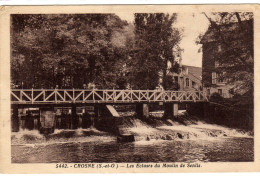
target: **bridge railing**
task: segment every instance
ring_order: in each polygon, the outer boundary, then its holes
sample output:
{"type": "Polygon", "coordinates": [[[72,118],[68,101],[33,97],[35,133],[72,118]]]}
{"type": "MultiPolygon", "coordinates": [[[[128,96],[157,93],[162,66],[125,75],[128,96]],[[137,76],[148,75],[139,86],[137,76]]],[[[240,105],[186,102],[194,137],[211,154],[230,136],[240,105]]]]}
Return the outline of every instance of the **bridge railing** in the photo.
{"type": "Polygon", "coordinates": [[[187,102],[208,101],[205,92],[201,91],[181,91],[159,90],[116,90],[84,89],[11,89],[11,100],[12,104],[37,104],[60,103],[119,103],[152,102],[187,102]]]}

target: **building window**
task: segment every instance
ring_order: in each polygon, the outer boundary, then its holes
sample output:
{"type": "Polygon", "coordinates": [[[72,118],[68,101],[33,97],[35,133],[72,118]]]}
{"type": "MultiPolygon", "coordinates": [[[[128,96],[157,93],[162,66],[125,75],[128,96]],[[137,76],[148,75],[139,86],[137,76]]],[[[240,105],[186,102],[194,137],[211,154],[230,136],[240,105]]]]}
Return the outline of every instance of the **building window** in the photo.
{"type": "Polygon", "coordinates": [[[212,84],[216,84],[216,72],[212,72],[212,84]]]}
{"type": "Polygon", "coordinates": [[[190,79],[186,78],[186,87],[189,87],[189,80],[190,79]]]}
{"type": "Polygon", "coordinates": [[[222,89],[218,89],[218,94],[222,95],[222,89]]]}
{"type": "Polygon", "coordinates": [[[225,83],[224,76],[223,77],[224,73],[217,73],[216,77],[217,83],[225,83]]]}

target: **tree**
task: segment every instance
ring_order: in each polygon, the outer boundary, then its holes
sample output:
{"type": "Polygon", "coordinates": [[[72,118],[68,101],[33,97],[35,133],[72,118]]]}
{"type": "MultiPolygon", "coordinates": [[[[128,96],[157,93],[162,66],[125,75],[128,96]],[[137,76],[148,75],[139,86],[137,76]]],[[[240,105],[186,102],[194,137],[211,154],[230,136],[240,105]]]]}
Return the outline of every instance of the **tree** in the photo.
{"type": "Polygon", "coordinates": [[[12,15],[11,44],[12,54],[11,61],[12,65],[11,68],[12,82],[20,85],[24,82],[24,88],[46,88],[55,87],[55,85],[77,88],[81,88],[83,84],[94,83],[97,87],[108,88],[117,87],[117,77],[122,73],[119,69],[127,58],[128,51],[127,40],[121,43],[115,42],[115,38],[117,38],[118,34],[123,34],[128,25],[126,21],[122,21],[119,17],[113,14],[76,14],[62,15],[12,15]]]}
{"type": "MultiPolygon", "coordinates": [[[[217,52],[211,54],[219,57],[215,57],[215,58],[219,65],[217,68],[217,72],[223,73],[219,79],[223,79],[227,80],[227,84],[234,86],[230,91],[234,96],[230,100],[224,99],[219,99],[219,97],[211,97],[210,101],[211,100],[220,104],[226,103],[224,105],[236,111],[238,115],[233,121],[233,123],[239,124],[240,127],[245,126],[250,127],[252,130],[253,125],[254,113],[254,93],[254,42],[253,13],[243,12],[234,12],[230,13],[216,13],[208,14],[204,13],[210,24],[209,28],[206,34],[210,37],[210,42],[216,42],[220,46],[217,52]]],[[[201,39],[204,40],[204,37],[201,39]]],[[[230,112],[230,109],[227,111],[230,112]]]]}
{"type": "Polygon", "coordinates": [[[204,14],[210,22],[210,26],[208,31],[212,31],[213,37],[221,45],[221,49],[218,51],[218,55],[217,60],[219,64],[218,71],[224,73],[220,79],[225,78],[228,82],[230,84],[235,86],[232,92],[240,94],[253,94],[254,81],[253,77],[254,73],[254,57],[253,34],[253,13],[245,12],[236,12],[228,13],[211,13],[210,15],[205,13],[204,14]]]}
{"type": "Polygon", "coordinates": [[[181,38],[180,32],[172,26],[176,19],[177,15],[175,14],[171,15],[162,13],[141,14],[137,13],[139,14],[135,14],[135,43],[133,49],[131,63],[131,68],[130,79],[133,87],[139,89],[153,89],[158,86],[159,80],[162,76],[162,83],[163,87],[167,89],[166,85],[167,76],[167,72],[168,62],[171,62],[173,66],[176,62],[174,60],[173,49],[179,42],[181,38]]]}

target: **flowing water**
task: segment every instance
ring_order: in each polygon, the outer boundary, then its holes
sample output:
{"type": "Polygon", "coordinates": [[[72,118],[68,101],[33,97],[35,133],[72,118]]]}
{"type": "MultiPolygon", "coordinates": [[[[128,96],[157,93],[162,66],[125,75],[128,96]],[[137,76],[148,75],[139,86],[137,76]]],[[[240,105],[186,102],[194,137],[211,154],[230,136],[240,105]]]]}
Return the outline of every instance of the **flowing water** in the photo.
{"type": "Polygon", "coordinates": [[[123,143],[116,142],[118,137],[109,133],[100,131],[92,127],[88,129],[83,129],[71,130],[67,129],[61,130],[56,129],[53,134],[46,136],[41,135],[35,130],[25,130],[18,132],[12,134],[12,163],[57,163],[61,162],[70,163],[105,162],[194,162],[199,161],[203,162],[230,161],[234,162],[241,161],[245,162],[254,160],[254,147],[253,135],[249,133],[212,124],[207,124],[200,121],[186,125],[179,124],[170,120],[155,127],[148,124],[138,119],[131,118],[126,121],[120,130],[126,133],[135,135],[135,142],[123,143]]]}

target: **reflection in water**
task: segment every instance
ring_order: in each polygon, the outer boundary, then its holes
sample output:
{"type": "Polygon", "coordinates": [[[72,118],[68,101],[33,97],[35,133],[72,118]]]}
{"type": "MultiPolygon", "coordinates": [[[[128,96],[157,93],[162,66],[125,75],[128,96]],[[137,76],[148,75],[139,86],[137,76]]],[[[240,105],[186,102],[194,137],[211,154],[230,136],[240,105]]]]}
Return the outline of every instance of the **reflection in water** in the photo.
{"type": "Polygon", "coordinates": [[[204,162],[227,161],[253,161],[254,157],[253,151],[253,139],[252,135],[246,133],[216,125],[207,124],[200,122],[186,126],[177,124],[168,126],[164,125],[157,127],[152,127],[135,118],[131,123],[133,125],[126,125],[121,130],[128,133],[134,134],[136,141],[131,143],[118,143],[115,136],[105,132],[100,131],[94,128],[71,130],[55,130],[55,133],[48,136],[44,136],[40,134],[35,130],[30,131],[26,130],[12,134],[12,163],[54,163],[65,162],[69,163],[98,162],[193,162],[200,161],[204,162]]]}

